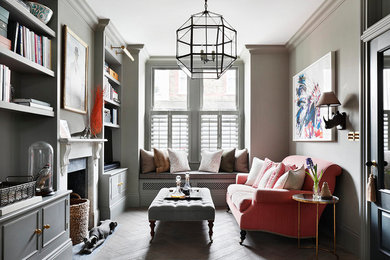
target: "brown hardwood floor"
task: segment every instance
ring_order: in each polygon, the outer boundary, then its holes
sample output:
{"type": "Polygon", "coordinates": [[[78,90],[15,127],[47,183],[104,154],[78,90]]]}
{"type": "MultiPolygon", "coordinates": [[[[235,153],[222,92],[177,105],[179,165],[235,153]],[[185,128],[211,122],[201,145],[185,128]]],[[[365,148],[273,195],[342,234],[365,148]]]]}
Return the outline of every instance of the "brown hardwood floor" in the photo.
{"type": "MultiPolygon", "coordinates": [[[[287,238],[263,232],[249,232],[243,246],[239,246],[239,229],[234,217],[223,209],[217,209],[214,228],[213,243],[209,243],[207,221],[201,222],[156,222],[154,241],[150,244],[150,230],[147,215],[147,209],[131,209],[118,217],[118,228],[112,236],[97,253],[91,255],[91,259],[167,259],[171,260],[176,259],[225,259],[239,260],[254,259],[291,259],[315,259],[315,249],[298,249],[296,239],[287,238]]],[[[337,252],[340,260],[348,260],[357,259],[355,256],[338,248],[337,252]]],[[[325,252],[320,252],[319,259],[337,259],[335,255],[325,252]]],[[[313,240],[307,239],[302,241],[304,246],[311,244],[313,240]]],[[[323,244],[327,238],[320,239],[320,244],[328,246],[330,243],[323,244]]]]}

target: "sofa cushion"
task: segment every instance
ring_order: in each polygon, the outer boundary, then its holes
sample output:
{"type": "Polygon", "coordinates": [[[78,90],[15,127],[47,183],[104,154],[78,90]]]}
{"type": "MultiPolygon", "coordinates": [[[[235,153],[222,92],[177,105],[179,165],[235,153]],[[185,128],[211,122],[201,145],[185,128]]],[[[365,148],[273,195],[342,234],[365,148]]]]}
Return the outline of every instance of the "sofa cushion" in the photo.
{"type": "Polygon", "coordinates": [[[187,155],[184,151],[176,151],[172,149],[168,148],[169,159],[170,165],[170,172],[173,173],[186,171],[190,171],[191,170],[189,166],[187,155]]]}
{"type": "Polygon", "coordinates": [[[264,162],[260,171],[257,177],[252,186],[252,187],[257,188],[260,182],[266,171],[272,167],[274,163],[274,162],[267,158],[265,158],[264,162]]]}
{"type": "Polygon", "coordinates": [[[154,155],[153,151],[147,151],[143,149],[140,149],[140,154],[141,168],[141,172],[144,173],[154,172],[156,169],[156,167],[154,161],[154,155]]]}
{"type": "Polygon", "coordinates": [[[280,173],[278,172],[284,171],[284,164],[282,163],[274,163],[271,168],[270,168],[266,171],[258,184],[257,188],[259,189],[263,189],[267,187],[266,186],[268,182],[272,175],[276,175],[280,173]]]}
{"type": "Polygon", "coordinates": [[[245,184],[251,186],[253,185],[257,178],[257,177],[260,173],[264,163],[264,160],[262,160],[254,156],[252,164],[247,180],[245,184]]]}
{"type": "Polygon", "coordinates": [[[154,148],[154,160],[156,167],[156,172],[158,173],[165,172],[169,171],[170,168],[169,157],[167,150],[154,148]]]}
{"type": "Polygon", "coordinates": [[[248,173],[249,171],[248,158],[248,151],[246,148],[241,150],[236,149],[235,152],[235,162],[234,171],[245,173],[248,173]]]}
{"type": "Polygon", "coordinates": [[[202,151],[201,154],[201,162],[199,167],[199,171],[212,172],[216,173],[218,172],[221,161],[221,157],[223,152],[223,150],[218,150],[220,151],[202,151]]]}
{"type": "Polygon", "coordinates": [[[233,172],[234,168],[235,158],[235,148],[233,149],[227,150],[223,150],[223,153],[221,157],[220,169],[218,170],[221,172],[233,172]]]}
{"type": "Polygon", "coordinates": [[[250,186],[245,185],[241,184],[230,184],[227,189],[227,193],[231,196],[233,194],[237,192],[249,192],[253,193],[257,190],[256,189],[250,186]]]}
{"type": "Polygon", "coordinates": [[[265,187],[266,188],[273,188],[278,179],[286,172],[290,170],[292,170],[296,169],[296,166],[294,165],[285,165],[282,163],[281,162],[282,166],[281,169],[278,171],[273,171],[265,187]]]}
{"type": "Polygon", "coordinates": [[[253,196],[253,192],[234,192],[236,193],[232,194],[231,199],[233,203],[240,212],[243,212],[249,208],[252,203],[253,196]]]}
{"type": "Polygon", "coordinates": [[[303,164],[299,169],[294,170],[290,170],[281,176],[274,186],[275,189],[282,189],[297,190],[301,190],[304,182],[305,176],[305,168],[303,164]]]}

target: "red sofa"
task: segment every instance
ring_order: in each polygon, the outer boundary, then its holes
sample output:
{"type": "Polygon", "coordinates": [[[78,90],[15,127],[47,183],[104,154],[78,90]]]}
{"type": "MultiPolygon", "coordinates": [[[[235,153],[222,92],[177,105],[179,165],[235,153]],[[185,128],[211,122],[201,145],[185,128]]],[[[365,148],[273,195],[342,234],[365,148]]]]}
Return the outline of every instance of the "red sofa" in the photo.
{"type": "MultiPolygon", "coordinates": [[[[238,174],[236,177],[236,183],[229,186],[227,191],[226,198],[227,204],[235,218],[241,230],[241,245],[244,240],[246,235],[246,231],[265,231],[278,234],[289,237],[297,237],[298,218],[297,213],[297,202],[292,199],[292,195],[302,193],[312,193],[313,181],[309,176],[306,175],[302,190],[270,189],[256,189],[243,184],[247,181],[248,174],[238,174]]],[[[315,205],[311,204],[301,203],[301,238],[310,237],[315,237],[316,228],[315,223],[315,205]]],[[[318,165],[318,172],[325,171],[320,182],[320,188],[324,181],[328,182],[330,189],[333,195],[337,176],[341,174],[342,170],[339,166],[330,162],[319,159],[312,158],[314,163],[318,165]]],[[[307,156],[292,155],[285,158],[282,163],[293,165],[294,164],[298,167],[305,163],[307,156]]],[[[319,206],[319,216],[324,212],[325,205],[319,206]]]]}

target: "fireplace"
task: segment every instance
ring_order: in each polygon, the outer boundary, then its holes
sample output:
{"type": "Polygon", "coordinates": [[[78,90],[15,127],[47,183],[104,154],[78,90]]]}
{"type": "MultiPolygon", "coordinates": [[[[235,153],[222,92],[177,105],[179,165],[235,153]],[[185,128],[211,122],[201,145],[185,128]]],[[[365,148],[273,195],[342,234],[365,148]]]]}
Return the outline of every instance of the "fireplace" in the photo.
{"type": "Polygon", "coordinates": [[[88,198],[88,183],[87,158],[79,158],[81,159],[76,159],[70,160],[70,162],[68,166],[68,189],[73,191],[73,192],[78,194],[83,198],[88,198]]]}

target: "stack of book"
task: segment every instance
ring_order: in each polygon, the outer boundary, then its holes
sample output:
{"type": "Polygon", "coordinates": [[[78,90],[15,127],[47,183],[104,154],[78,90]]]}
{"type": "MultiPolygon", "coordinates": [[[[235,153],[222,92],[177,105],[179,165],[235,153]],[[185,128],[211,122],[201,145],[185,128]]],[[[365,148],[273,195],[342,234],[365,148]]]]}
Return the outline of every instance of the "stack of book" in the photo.
{"type": "Polygon", "coordinates": [[[10,50],[11,48],[11,42],[7,37],[7,32],[9,16],[9,12],[7,10],[0,6],[0,46],[3,47],[4,47],[10,50]]]}
{"type": "Polygon", "coordinates": [[[11,98],[11,73],[10,69],[6,66],[4,65],[0,65],[0,101],[3,101],[10,102],[11,98]]]}
{"type": "Polygon", "coordinates": [[[30,98],[20,98],[18,99],[13,99],[13,102],[18,104],[28,106],[37,108],[46,110],[53,111],[53,107],[51,107],[49,103],[42,101],[30,98]]]}
{"type": "Polygon", "coordinates": [[[28,28],[19,24],[18,22],[11,22],[8,27],[8,36],[12,42],[11,47],[13,51],[21,55],[34,62],[47,68],[51,69],[51,40],[44,36],[38,35],[28,28]]]}

